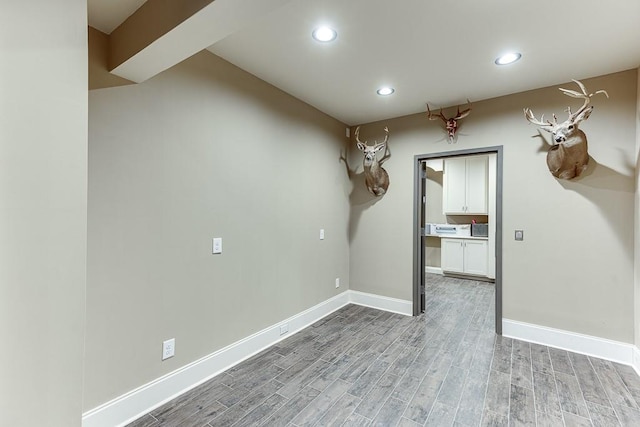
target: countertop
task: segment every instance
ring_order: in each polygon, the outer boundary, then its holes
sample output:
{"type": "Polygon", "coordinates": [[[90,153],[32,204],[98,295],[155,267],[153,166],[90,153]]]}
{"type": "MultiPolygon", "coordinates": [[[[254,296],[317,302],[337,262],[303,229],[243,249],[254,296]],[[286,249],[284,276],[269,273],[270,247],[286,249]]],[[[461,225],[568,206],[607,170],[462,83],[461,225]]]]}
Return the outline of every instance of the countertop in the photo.
{"type": "Polygon", "coordinates": [[[447,238],[456,239],[477,240],[488,240],[488,237],[474,236],[462,236],[458,235],[436,234],[427,234],[426,237],[432,237],[447,238]]]}

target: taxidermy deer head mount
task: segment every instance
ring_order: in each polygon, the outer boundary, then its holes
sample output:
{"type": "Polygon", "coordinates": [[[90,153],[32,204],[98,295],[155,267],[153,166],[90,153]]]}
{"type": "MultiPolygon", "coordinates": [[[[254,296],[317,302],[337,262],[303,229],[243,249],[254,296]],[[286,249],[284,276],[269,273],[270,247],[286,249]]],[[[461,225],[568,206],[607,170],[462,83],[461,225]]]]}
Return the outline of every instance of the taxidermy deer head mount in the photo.
{"type": "Polygon", "coordinates": [[[364,153],[363,163],[365,178],[365,183],[369,192],[375,196],[381,196],[385,194],[389,185],[389,177],[387,172],[381,165],[389,157],[387,154],[387,144],[389,133],[387,126],[384,128],[385,134],[385,138],[383,142],[378,143],[375,140],[373,146],[367,145],[367,141],[363,142],[359,140],[359,132],[360,126],[355,129],[355,137],[357,144],[357,148],[364,153]],[[385,149],[385,154],[379,162],[376,155],[380,150],[385,149]]]}
{"type": "Polygon", "coordinates": [[[543,122],[544,116],[538,121],[528,107],[524,109],[525,119],[552,134],[553,143],[547,154],[547,164],[550,172],[557,178],[570,180],[581,175],[587,167],[589,159],[586,134],[577,127],[581,121],[588,119],[593,109],[589,104],[590,100],[595,94],[602,93],[609,97],[605,90],[599,90],[594,93],[589,94],[581,81],[573,80],[580,88],[582,92],[559,88],[564,94],[571,97],[583,99],[583,106],[573,114],[570,107],[566,108],[569,116],[564,122],[558,124],[556,114],[553,115],[553,121],[543,122]]]}
{"type": "Polygon", "coordinates": [[[455,142],[457,134],[458,124],[458,120],[462,119],[470,114],[472,106],[469,100],[467,100],[469,107],[461,112],[460,110],[460,106],[458,106],[456,116],[449,118],[445,117],[443,113],[441,107],[439,114],[436,115],[431,112],[427,103],[428,115],[428,120],[442,120],[445,125],[448,136],[449,143],[455,142]]]}

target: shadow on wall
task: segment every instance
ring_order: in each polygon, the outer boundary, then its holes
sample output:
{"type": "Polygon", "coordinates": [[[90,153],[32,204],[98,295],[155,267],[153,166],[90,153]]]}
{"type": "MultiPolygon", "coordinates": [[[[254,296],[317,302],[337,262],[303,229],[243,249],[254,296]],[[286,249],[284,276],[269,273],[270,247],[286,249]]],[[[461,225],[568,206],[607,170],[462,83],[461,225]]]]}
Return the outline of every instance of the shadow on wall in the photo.
{"type": "Polygon", "coordinates": [[[359,172],[355,169],[350,168],[346,157],[347,153],[342,152],[339,161],[343,162],[345,166],[347,175],[352,185],[351,191],[349,195],[350,211],[348,226],[348,235],[349,243],[351,243],[355,235],[361,218],[363,213],[383,198],[385,196],[376,197],[367,190],[364,170],[359,172]]]}
{"type": "MultiPolygon", "coordinates": [[[[629,225],[620,221],[620,211],[625,208],[619,205],[619,192],[634,194],[634,177],[626,175],[598,162],[590,156],[587,168],[580,177],[570,180],[557,179],[558,182],[564,189],[576,192],[586,199],[591,201],[601,212],[615,233],[620,242],[631,241],[629,238],[629,225]],[[605,193],[611,196],[611,200],[607,203],[602,202],[603,193],[605,193]]],[[[627,252],[632,258],[632,246],[627,252]]]]}

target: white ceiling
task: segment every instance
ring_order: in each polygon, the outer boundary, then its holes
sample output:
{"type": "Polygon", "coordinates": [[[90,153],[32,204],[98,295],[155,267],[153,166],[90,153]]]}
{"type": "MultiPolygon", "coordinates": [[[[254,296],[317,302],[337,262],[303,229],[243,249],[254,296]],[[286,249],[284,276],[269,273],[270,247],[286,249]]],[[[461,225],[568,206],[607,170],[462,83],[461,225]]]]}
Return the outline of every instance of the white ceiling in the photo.
{"type": "MultiPolygon", "coordinates": [[[[211,52],[349,125],[360,124],[425,111],[427,101],[432,108],[445,107],[505,95],[629,69],[640,67],[640,0],[540,0],[533,2],[514,0],[290,0],[209,47],[211,52]],[[311,32],[318,24],[329,24],[338,31],[338,39],[332,44],[321,44],[311,39],[311,32]],[[520,51],[524,57],[518,63],[500,67],[493,64],[497,55],[510,50],[520,51]],[[375,92],[380,85],[392,85],[397,91],[389,97],[379,97],[375,92]]],[[[144,0],[88,0],[89,24],[108,34],[141,5],[144,0]]]]}

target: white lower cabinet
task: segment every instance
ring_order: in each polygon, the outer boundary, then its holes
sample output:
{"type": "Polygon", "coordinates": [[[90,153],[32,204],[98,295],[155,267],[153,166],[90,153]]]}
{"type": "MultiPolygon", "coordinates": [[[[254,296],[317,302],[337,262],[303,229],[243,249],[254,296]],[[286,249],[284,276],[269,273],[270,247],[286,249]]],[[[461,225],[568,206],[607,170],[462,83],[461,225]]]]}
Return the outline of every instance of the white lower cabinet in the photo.
{"type": "Polygon", "coordinates": [[[486,240],[465,239],[455,238],[441,238],[441,267],[444,272],[450,272],[486,276],[487,274],[487,249],[488,245],[486,240]]]}

